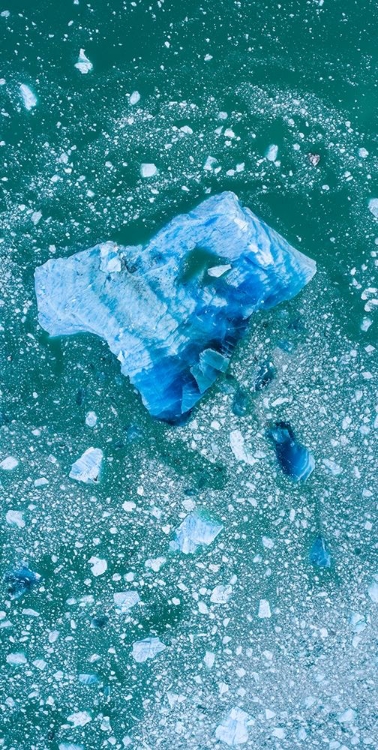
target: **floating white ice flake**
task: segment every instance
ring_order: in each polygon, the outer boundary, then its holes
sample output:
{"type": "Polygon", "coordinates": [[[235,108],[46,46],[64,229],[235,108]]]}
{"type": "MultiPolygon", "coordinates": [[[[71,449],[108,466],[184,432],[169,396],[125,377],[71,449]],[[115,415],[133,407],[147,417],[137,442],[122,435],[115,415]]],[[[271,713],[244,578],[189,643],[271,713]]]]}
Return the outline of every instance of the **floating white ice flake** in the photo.
{"type": "Polygon", "coordinates": [[[139,102],[141,97],[139,92],[137,91],[133,91],[129,99],[130,105],[134,105],[138,103],[139,102]]]}
{"type": "Polygon", "coordinates": [[[37,105],[37,98],[31,89],[25,84],[20,84],[20,92],[25,108],[29,111],[37,105]]]}
{"type": "Polygon", "coordinates": [[[271,612],[270,605],[268,601],[264,599],[260,599],[259,606],[258,617],[262,619],[265,618],[270,618],[271,616],[271,612]]]}
{"type": "Polygon", "coordinates": [[[219,522],[215,521],[206,515],[203,511],[197,510],[188,515],[175,531],[175,539],[170,544],[170,548],[175,551],[178,550],[185,554],[189,554],[193,553],[201,546],[207,546],[212,543],[223,527],[219,522]]]}
{"type": "Polygon", "coordinates": [[[23,517],[23,513],[20,511],[13,510],[9,510],[6,514],[6,521],[9,525],[13,525],[18,527],[19,528],[24,528],[25,526],[25,521],[23,517]]]}
{"type": "Polygon", "coordinates": [[[148,178],[153,176],[157,174],[157,168],[155,164],[151,163],[142,163],[140,169],[141,176],[144,178],[148,178]]]}
{"type": "Polygon", "coordinates": [[[80,49],[79,55],[77,64],[75,62],[75,66],[82,74],[86,74],[89,72],[93,69],[93,65],[87,57],[86,57],[84,49],[80,49]]]}
{"type": "Polygon", "coordinates": [[[17,459],[11,456],[7,456],[0,464],[1,469],[9,471],[9,470],[13,470],[18,464],[19,463],[17,459]]]}
{"type": "Polygon", "coordinates": [[[205,655],[204,660],[205,665],[210,669],[213,667],[215,660],[215,654],[212,652],[206,651],[205,655]]]}
{"type": "Polygon", "coordinates": [[[49,482],[47,478],[45,477],[41,477],[35,480],[34,481],[34,486],[37,487],[45,486],[49,484],[49,482]]]}
{"type": "Polygon", "coordinates": [[[132,512],[136,507],[136,503],[132,501],[126,501],[122,504],[122,508],[127,512],[132,512]]]}
{"type": "Polygon", "coordinates": [[[146,568],[158,572],[163,565],[164,565],[166,561],[166,557],[160,556],[162,557],[153,558],[146,560],[145,565],[146,568]]]}
{"type": "Polygon", "coordinates": [[[58,747],[59,749],[60,750],[85,750],[83,745],[80,744],[80,745],[72,743],[60,743],[58,747]]]}
{"type": "Polygon", "coordinates": [[[14,652],[16,653],[11,653],[7,655],[6,660],[8,664],[15,665],[19,665],[26,664],[27,660],[25,654],[22,652],[14,652]]]}
{"type": "MultiPolygon", "coordinates": [[[[367,625],[366,619],[361,613],[357,612],[352,612],[350,619],[350,624],[352,631],[357,634],[362,632],[366,629],[367,625]]],[[[378,593],[378,586],[377,588],[377,595],[378,593]]]]}
{"type": "Polygon", "coordinates": [[[214,266],[208,269],[208,275],[212,277],[218,278],[222,276],[225,273],[233,267],[229,264],[224,264],[226,265],[222,265],[214,266]]]}
{"type": "Polygon", "coordinates": [[[126,591],[124,592],[120,592],[113,594],[114,602],[117,608],[122,614],[127,612],[140,601],[140,597],[136,591],[126,591]]]}
{"type": "Polygon", "coordinates": [[[203,167],[205,171],[211,171],[216,167],[214,166],[218,163],[216,158],[212,157],[213,156],[208,156],[203,167]]]}
{"type": "Polygon", "coordinates": [[[262,542],[263,546],[267,549],[271,549],[274,548],[274,542],[271,538],[264,536],[262,538],[262,542]]]}
{"type": "Polygon", "coordinates": [[[278,146],[274,144],[273,144],[268,147],[268,148],[265,155],[268,161],[275,162],[277,158],[278,152],[278,146]]]}
{"type": "Polygon", "coordinates": [[[83,454],[72,466],[69,476],[71,478],[86,483],[97,483],[99,480],[103,458],[103,453],[101,449],[90,447],[83,454]]]}
{"type": "Polygon", "coordinates": [[[358,151],[358,155],[362,158],[367,158],[369,154],[369,152],[365,149],[367,148],[361,147],[358,151]]]}
{"type": "Polygon", "coordinates": [[[378,198],[373,198],[369,200],[369,202],[368,206],[370,211],[374,216],[376,218],[378,218],[378,198]]]}
{"type": "Polygon", "coordinates": [[[76,727],[81,727],[91,722],[92,719],[90,714],[86,711],[80,711],[73,713],[66,719],[76,727]]]}
{"type": "Polygon", "coordinates": [[[157,654],[165,650],[166,646],[161,642],[159,638],[155,637],[150,637],[140,641],[134,642],[133,645],[132,655],[135,661],[139,663],[142,663],[149,659],[153,659],[157,654]]]}
{"type": "Polygon", "coordinates": [[[378,576],[375,576],[375,579],[369,587],[368,590],[368,594],[370,598],[374,603],[378,604],[378,576]]]}
{"type": "Polygon", "coordinates": [[[36,226],[38,224],[42,217],[42,212],[40,211],[36,211],[32,213],[31,218],[32,223],[36,226]]]}
{"type": "Polygon", "coordinates": [[[352,709],[348,709],[343,712],[338,714],[337,716],[337,720],[341,723],[351,723],[355,720],[356,716],[356,711],[352,709]]]}
{"type": "Polygon", "coordinates": [[[216,738],[230,746],[236,746],[244,743],[248,741],[248,732],[247,723],[249,719],[248,714],[239,708],[232,708],[227,716],[217,728],[215,734],[216,738]]]}
{"type": "Polygon", "coordinates": [[[340,466],[334,461],[330,459],[323,459],[323,463],[326,467],[330,471],[332,475],[336,476],[342,473],[343,471],[342,467],[340,466]]]}
{"type": "Polygon", "coordinates": [[[256,463],[257,459],[254,458],[248,449],[245,445],[245,441],[240,430],[235,430],[230,433],[230,441],[231,449],[235,457],[238,461],[242,461],[250,465],[254,465],[256,463]]]}
{"type": "Polygon", "coordinates": [[[91,571],[94,576],[97,577],[103,574],[107,569],[107,561],[94,556],[92,556],[89,561],[89,564],[93,565],[92,566],[91,571]]]}
{"type": "Polygon", "coordinates": [[[222,604],[226,604],[229,600],[232,594],[232,585],[217,585],[213,590],[210,599],[212,603],[222,604]]]}
{"type": "Polygon", "coordinates": [[[47,663],[45,660],[41,659],[37,659],[33,661],[33,666],[40,670],[44,670],[47,665],[47,663]]]}

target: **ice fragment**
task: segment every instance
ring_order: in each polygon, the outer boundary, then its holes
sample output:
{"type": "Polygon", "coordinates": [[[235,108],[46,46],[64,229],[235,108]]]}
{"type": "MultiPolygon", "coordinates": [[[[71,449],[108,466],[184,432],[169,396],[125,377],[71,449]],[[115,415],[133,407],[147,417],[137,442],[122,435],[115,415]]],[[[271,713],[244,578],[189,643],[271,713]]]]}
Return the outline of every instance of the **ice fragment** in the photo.
{"type": "Polygon", "coordinates": [[[24,528],[25,526],[25,521],[23,516],[23,512],[20,511],[10,510],[6,512],[6,522],[10,525],[16,526],[19,528],[24,528]]]}
{"type": "Polygon", "coordinates": [[[315,540],[311,548],[309,556],[310,562],[315,566],[329,568],[331,565],[331,556],[329,552],[326,547],[325,541],[322,536],[318,536],[315,540]]]}
{"type": "Polygon", "coordinates": [[[306,480],[312,472],[315,466],[315,461],[313,456],[310,451],[296,440],[294,433],[290,425],[285,422],[277,422],[267,433],[274,443],[277,457],[277,458],[283,472],[295,481],[306,480]]]}
{"type": "Polygon", "coordinates": [[[103,458],[103,453],[101,449],[90,447],[83,454],[72,466],[69,476],[71,478],[84,483],[95,483],[99,481],[103,458]]]}
{"type": "Polygon", "coordinates": [[[122,614],[127,612],[140,601],[140,597],[136,591],[126,591],[124,592],[119,592],[114,594],[114,602],[117,608],[122,614]]]}
{"type": "Polygon", "coordinates": [[[77,64],[75,62],[75,66],[82,74],[86,74],[89,72],[93,69],[93,65],[90,61],[85,54],[85,53],[84,49],[80,49],[79,55],[77,64]]]}
{"type": "Polygon", "coordinates": [[[170,544],[170,548],[175,551],[178,550],[185,554],[190,554],[195,553],[198,547],[210,545],[223,528],[222,524],[212,519],[204,511],[196,510],[187,516],[175,531],[175,538],[170,544]]]}
{"type": "Polygon", "coordinates": [[[139,663],[142,663],[149,659],[153,659],[155,656],[166,648],[165,644],[162,643],[159,638],[155,637],[150,637],[140,641],[134,642],[133,645],[132,655],[135,661],[139,663]]]}
{"type": "Polygon", "coordinates": [[[239,708],[232,708],[227,716],[223,720],[216,730],[215,735],[217,739],[225,743],[229,746],[236,746],[244,743],[248,741],[248,734],[247,723],[249,719],[248,714],[239,708]]]}
{"type": "Polygon", "coordinates": [[[20,92],[25,108],[29,111],[37,105],[37,98],[31,89],[25,84],[20,84],[20,92]]]}
{"type": "Polygon", "coordinates": [[[19,463],[17,459],[11,456],[8,456],[0,462],[0,468],[7,471],[13,470],[18,464],[19,463]]]}

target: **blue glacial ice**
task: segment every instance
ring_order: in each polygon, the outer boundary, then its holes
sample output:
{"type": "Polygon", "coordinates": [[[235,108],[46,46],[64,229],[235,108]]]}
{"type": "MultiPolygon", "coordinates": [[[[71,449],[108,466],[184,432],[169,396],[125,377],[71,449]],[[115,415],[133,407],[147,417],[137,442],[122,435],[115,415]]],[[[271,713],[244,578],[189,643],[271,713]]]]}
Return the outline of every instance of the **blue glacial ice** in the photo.
{"type": "Polygon", "coordinates": [[[310,280],[317,270],[314,262],[290,246],[284,239],[241,204],[234,193],[226,192],[206,200],[188,214],[176,217],[144,246],[119,246],[109,241],[67,258],[51,259],[35,270],[35,282],[40,325],[53,336],[90,332],[104,338],[121,364],[121,370],[139,391],[145,406],[153,416],[172,423],[179,422],[193,407],[221,373],[226,372],[233,349],[245,330],[252,314],[261,309],[267,310],[281,302],[293,298],[310,280]]]}
{"type": "Polygon", "coordinates": [[[314,566],[327,568],[331,567],[331,556],[326,546],[325,541],[322,536],[318,536],[315,540],[311,548],[309,556],[310,561],[314,566]]]}
{"type": "Polygon", "coordinates": [[[4,578],[5,581],[8,586],[8,591],[12,599],[18,599],[32,590],[34,586],[38,585],[42,579],[41,575],[29,569],[26,565],[22,565],[21,567],[7,573],[4,578]]]}
{"type": "Polygon", "coordinates": [[[277,458],[283,472],[295,481],[304,481],[310,476],[315,466],[315,459],[311,452],[303,445],[296,440],[294,433],[290,425],[285,422],[278,422],[268,431],[268,435],[274,443],[277,458]]]}

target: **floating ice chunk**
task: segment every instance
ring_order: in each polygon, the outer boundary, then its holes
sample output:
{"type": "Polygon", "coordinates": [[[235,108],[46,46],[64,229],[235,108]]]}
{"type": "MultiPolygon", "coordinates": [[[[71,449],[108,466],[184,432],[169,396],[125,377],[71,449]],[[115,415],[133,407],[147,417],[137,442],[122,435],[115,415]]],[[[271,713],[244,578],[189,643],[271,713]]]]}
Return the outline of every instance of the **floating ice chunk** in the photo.
{"type": "Polygon", "coordinates": [[[89,72],[93,69],[93,65],[90,61],[85,54],[85,53],[84,49],[80,49],[79,54],[78,61],[79,62],[75,63],[75,67],[83,74],[87,74],[89,72]]]}
{"type": "Polygon", "coordinates": [[[83,673],[78,675],[79,682],[88,686],[99,683],[99,679],[97,675],[93,673],[83,673]]]}
{"type": "Polygon", "coordinates": [[[25,84],[20,84],[20,92],[25,108],[29,111],[36,106],[38,101],[37,98],[31,89],[25,84]]]}
{"type": "Polygon", "coordinates": [[[85,422],[87,426],[92,428],[93,427],[97,424],[97,416],[95,412],[94,411],[90,411],[86,414],[85,421],[85,422]]]}
{"type": "Polygon", "coordinates": [[[160,556],[162,557],[153,558],[146,560],[145,564],[145,568],[153,570],[154,572],[158,572],[165,563],[166,562],[166,558],[164,556],[160,556]]]}
{"type": "Polygon", "coordinates": [[[43,659],[37,659],[32,662],[35,667],[41,671],[45,669],[47,665],[47,662],[43,659]]]}
{"type": "Polygon", "coordinates": [[[7,663],[13,665],[17,666],[18,665],[22,665],[27,663],[26,655],[22,652],[14,652],[16,653],[11,653],[7,655],[6,659],[7,663]]]}
{"type": "Polygon", "coordinates": [[[141,97],[139,92],[137,91],[133,91],[129,99],[130,105],[134,105],[138,103],[139,102],[141,97]]]}
{"type": "Polygon", "coordinates": [[[13,525],[18,527],[19,528],[24,528],[25,526],[25,521],[23,516],[23,512],[20,511],[10,510],[6,513],[6,521],[9,525],[13,525]]]}
{"type": "Polygon", "coordinates": [[[260,391],[266,387],[276,376],[276,369],[274,365],[271,361],[267,360],[266,362],[262,363],[255,373],[254,378],[253,386],[255,391],[260,391]]]}
{"type": "Polygon", "coordinates": [[[36,226],[38,224],[42,217],[42,212],[40,211],[36,211],[32,213],[31,218],[32,223],[36,226]]]}
{"type": "Polygon", "coordinates": [[[329,470],[332,475],[337,476],[342,473],[343,470],[341,466],[340,466],[334,461],[330,459],[323,459],[322,462],[327,469],[329,470]]]}
{"type": "Polygon", "coordinates": [[[378,604],[378,576],[374,576],[375,579],[369,587],[368,590],[368,594],[370,598],[374,603],[378,604]]]}
{"type": "Polygon", "coordinates": [[[80,745],[68,742],[68,743],[63,742],[65,743],[60,743],[58,747],[59,749],[60,750],[85,750],[84,746],[80,744],[80,745]]]}
{"type": "Polygon", "coordinates": [[[24,594],[30,592],[34,586],[40,583],[41,579],[41,575],[31,570],[26,565],[5,574],[4,580],[8,585],[8,591],[12,598],[15,599],[21,598],[24,594]]]}
{"type": "Polygon", "coordinates": [[[355,721],[356,717],[356,710],[350,708],[342,712],[337,715],[337,720],[341,723],[351,723],[355,721]]]}
{"type": "Polygon", "coordinates": [[[209,268],[207,272],[209,276],[216,278],[219,278],[232,268],[233,267],[229,264],[224,264],[226,265],[220,265],[209,268]]]}
{"type": "Polygon", "coordinates": [[[315,460],[310,451],[296,440],[294,433],[290,425],[285,422],[277,422],[268,432],[268,436],[273,440],[275,447],[277,458],[283,472],[295,481],[306,480],[312,472],[315,466],[315,460]]]}
{"type": "Polygon", "coordinates": [[[315,540],[311,548],[309,556],[310,562],[315,566],[328,568],[331,567],[331,556],[329,552],[326,547],[325,541],[322,536],[318,536],[315,540]]]}
{"type": "Polygon", "coordinates": [[[178,550],[185,554],[191,554],[196,552],[197,548],[203,546],[207,546],[211,544],[223,528],[222,524],[212,519],[204,511],[196,510],[187,516],[175,531],[175,539],[170,544],[170,548],[175,551],[178,550]]]}
{"type": "Polygon", "coordinates": [[[367,625],[366,619],[361,613],[357,612],[352,612],[350,619],[350,625],[353,633],[357,633],[358,634],[362,632],[366,629],[367,625]]]}
{"type": "MultiPolygon", "coordinates": [[[[315,263],[297,251],[241,204],[233,193],[226,192],[210,198],[186,215],[177,217],[153,237],[146,246],[120,247],[113,243],[106,243],[119,258],[122,269],[115,274],[102,270],[101,245],[64,259],[52,258],[36,270],[35,280],[40,325],[52,335],[67,335],[86,331],[103,337],[121,364],[121,370],[141,393],[143,402],[152,415],[169,422],[180,422],[228,365],[231,353],[247,327],[250,316],[259,309],[268,309],[295,296],[315,274],[315,263]],[[209,276],[208,269],[231,264],[231,269],[219,277],[209,276]]],[[[152,166],[145,174],[152,177],[152,166]]]]}
{"type": "Polygon", "coordinates": [[[89,560],[89,564],[93,565],[92,566],[91,571],[94,576],[97,577],[105,573],[107,569],[107,561],[104,559],[99,558],[95,556],[92,556],[89,560]]]}
{"type": "Polygon", "coordinates": [[[271,609],[268,600],[262,599],[261,599],[259,603],[258,617],[261,619],[268,618],[272,617],[271,616],[271,609]]]}
{"type": "Polygon", "coordinates": [[[210,669],[213,667],[215,660],[215,654],[212,652],[206,651],[204,659],[204,662],[208,669],[210,669]]]}
{"type": "MultiPolygon", "coordinates": [[[[235,415],[240,417],[245,416],[248,412],[249,403],[249,399],[248,395],[244,390],[238,389],[235,394],[232,405],[232,411],[235,415]]],[[[239,452],[239,446],[240,438],[236,437],[234,433],[233,439],[230,438],[231,448],[234,444],[234,447],[239,455],[241,455],[239,452]]],[[[234,450],[233,448],[234,455],[238,457],[234,450]]]]}
{"type": "Polygon", "coordinates": [[[227,716],[216,729],[215,735],[217,739],[225,743],[229,746],[235,746],[246,743],[249,737],[248,733],[247,722],[250,720],[248,714],[239,708],[232,708],[227,716]]]}
{"type": "Polygon", "coordinates": [[[218,604],[226,604],[229,600],[232,594],[232,585],[219,585],[214,588],[210,597],[210,602],[218,604]]]}
{"type": "Polygon", "coordinates": [[[84,726],[92,721],[91,715],[86,711],[80,711],[73,713],[67,717],[67,721],[71,723],[76,727],[80,727],[84,726]]]}
{"type": "Polygon", "coordinates": [[[157,174],[157,168],[155,164],[151,163],[144,163],[141,165],[140,172],[142,177],[144,178],[148,178],[153,176],[157,174]]]}
{"type": "Polygon", "coordinates": [[[127,612],[140,601],[140,597],[136,591],[126,591],[124,592],[119,592],[114,594],[114,602],[117,608],[122,614],[127,612]]]}
{"type": "Polygon", "coordinates": [[[15,458],[11,456],[8,456],[0,462],[0,468],[7,471],[13,470],[18,465],[19,461],[15,458]]]}
{"type": "Polygon", "coordinates": [[[362,158],[367,158],[369,154],[369,152],[365,149],[367,148],[362,147],[358,149],[358,155],[362,158]]]}
{"type": "Polygon", "coordinates": [[[254,465],[257,461],[252,455],[248,449],[245,444],[244,438],[240,430],[235,430],[230,433],[230,441],[231,449],[235,457],[238,461],[242,461],[250,465],[254,465]]]}
{"type": "Polygon", "coordinates": [[[271,144],[267,150],[265,155],[268,161],[275,162],[277,158],[278,154],[278,146],[274,144],[271,144]]]}
{"type": "Polygon", "coordinates": [[[134,642],[133,645],[132,655],[135,661],[139,663],[142,663],[149,659],[153,659],[159,653],[165,650],[166,646],[161,642],[159,638],[155,637],[150,637],[140,641],[134,642]]]}
{"type": "Polygon", "coordinates": [[[101,449],[90,447],[83,454],[72,466],[69,476],[71,478],[84,483],[95,483],[99,481],[103,458],[103,453],[101,449]]]}
{"type": "Polygon", "coordinates": [[[378,198],[373,198],[369,200],[369,204],[368,205],[369,209],[376,219],[377,217],[378,219],[378,198]]]}

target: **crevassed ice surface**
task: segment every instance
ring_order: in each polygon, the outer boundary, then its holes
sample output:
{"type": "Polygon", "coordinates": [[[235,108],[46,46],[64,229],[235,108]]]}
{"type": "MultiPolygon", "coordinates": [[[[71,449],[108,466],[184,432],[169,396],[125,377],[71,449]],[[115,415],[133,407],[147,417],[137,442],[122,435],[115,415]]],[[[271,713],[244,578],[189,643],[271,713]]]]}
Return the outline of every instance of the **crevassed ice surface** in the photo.
{"type": "Polygon", "coordinates": [[[262,308],[268,309],[295,296],[315,273],[315,263],[297,251],[249,210],[242,207],[234,193],[226,192],[206,200],[188,214],[177,217],[157,234],[146,246],[119,247],[110,241],[66,259],[52,259],[36,270],[35,279],[40,325],[53,336],[89,332],[103,337],[121,364],[121,370],[141,392],[143,402],[152,415],[175,423],[191,409],[213,383],[219,373],[226,371],[236,341],[241,337],[252,313],[262,308]]]}
{"type": "Polygon", "coordinates": [[[249,3],[223,2],[105,4],[24,2],[20,14],[12,2],[0,8],[2,68],[0,75],[1,120],[0,431],[1,587],[0,626],[0,739],[5,750],[228,750],[226,739],[250,750],[339,750],[376,747],[378,567],[376,540],[378,222],[368,203],[378,199],[375,113],[378,108],[376,65],[376,5],[368,2],[249,3]],[[146,245],[169,221],[211,196],[229,190],[293,245],[317,261],[318,273],[295,299],[252,315],[245,338],[236,347],[227,372],[220,375],[183,426],[173,427],[150,417],[105,341],[91,334],[51,338],[38,326],[33,269],[58,256],[67,257],[111,239],[120,246],[146,245]],[[280,421],[290,424],[297,441],[313,454],[316,467],[304,483],[284,475],[266,431],[280,421]],[[200,512],[223,527],[212,541],[187,554],[171,547],[184,520],[200,512]],[[73,465],[90,447],[104,452],[100,482],[88,485],[68,477],[73,465]],[[166,648],[142,663],[133,659],[133,645],[156,637],[166,648]],[[37,105],[27,111],[19,92],[22,82],[36,95],[37,105]],[[81,48],[94,67],[86,76],[75,67],[81,48]],[[155,173],[142,178],[142,164],[155,173]]]}

